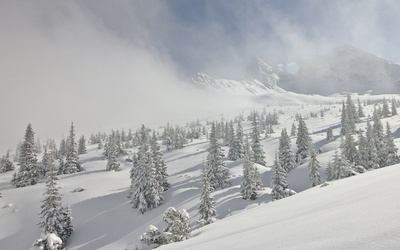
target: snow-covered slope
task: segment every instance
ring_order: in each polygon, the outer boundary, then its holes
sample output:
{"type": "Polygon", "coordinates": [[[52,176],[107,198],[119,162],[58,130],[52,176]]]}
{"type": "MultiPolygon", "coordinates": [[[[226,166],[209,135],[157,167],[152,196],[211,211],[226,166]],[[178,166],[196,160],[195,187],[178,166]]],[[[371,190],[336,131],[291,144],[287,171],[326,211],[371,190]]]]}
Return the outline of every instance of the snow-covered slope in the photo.
{"type": "Polygon", "coordinates": [[[284,89],[300,93],[312,94],[331,94],[341,92],[365,92],[371,90],[375,93],[400,93],[400,65],[393,63],[373,54],[364,51],[351,45],[344,45],[334,49],[325,55],[317,57],[307,60],[289,64],[289,68],[295,66],[298,70],[289,70],[283,71],[280,75],[280,80],[278,85],[284,89]]]}
{"type": "Polygon", "coordinates": [[[161,247],[162,250],[173,249],[194,249],[198,250],[219,249],[336,249],[399,249],[400,245],[400,202],[397,191],[399,187],[400,165],[396,165],[353,177],[333,182],[324,187],[318,186],[288,198],[271,203],[263,204],[255,208],[233,216],[195,231],[193,238],[186,241],[161,247]]]}
{"type": "MultiPolygon", "coordinates": [[[[282,128],[290,129],[296,114],[302,114],[305,118],[315,147],[323,151],[317,156],[322,166],[320,173],[325,180],[325,168],[329,159],[340,144],[340,139],[330,142],[325,141],[325,132],[330,125],[334,128],[334,135],[339,135],[340,103],[344,96],[336,96],[328,98],[293,94],[287,104],[277,95],[258,96],[257,105],[245,107],[232,113],[208,113],[208,117],[200,120],[203,125],[208,120],[232,119],[239,114],[248,115],[252,109],[264,110],[268,113],[279,112],[279,125],[274,126],[273,136],[261,141],[266,155],[267,167],[258,166],[265,188],[254,201],[245,201],[239,196],[243,162],[224,160],[230,170],[231,187],[213,192],[219,222],[194,231],[191,239],[183,243],[188,245],[173,244],[166,247],[176,249],[202,249],[206,247],[210,249],[226,249],[225,246],[235,249],[263,249],[267,246],[272,248],[287,247],[328,247],[341,249],[347,245],[336,245],[342,237],[349,247],[356,247],[356,240],[361,240],[377,231],[372,240],[382,243],[393,238],[398,240],[400,234],[391,222],[400,219],[392,211],[399,211],[400,206],[395,197],[398,183],[400,165],[335,182],[326,187],[308,190],[309,184],[307,162],[291,171],[288,176],[289,187],[299,193],[287,199],[271,203],[270,184],[270,170],[279,142],[280,133],[282,128]],[[309,118],[310,112],[318,113],[325,108],[325,117],[309,118]],[[246,239],[254,234],[261,237],[251,245],[246,239]],[[387,224],[387,226],[370,217],[374,217],[387,224]],[[210,245],[199,241],[210,240],[210,245]],[[239,222],[243,227],[237,228],[239,222]],[[219,241],[215,236],[219,234],[219,241]],[[315,225],[310,222],[320,223],[315,225]]],[[[85,172],[60,176],[61,192],[64,196],[63,202],[71,205],[73,220],[75,231],[67,243],[68,249],[90,250],[95,249],[147,249],[147,246],[141,246],[138,238],[151,223],[162,230],[165,226],[161,216],[167,208],[172,206],[178,209],[186,209],[190,215],[192,224],[199,218],[198,210],[201,182],[200,174],[202,162],[206,157],[209,144],[205,136],[186,144],[183,149],[168,151],[163,147],[164,158],[167,165],[171,189],[164,193],[165,200],[164,204],[142,215],[136,210],[132,208],[127,197],[130,184],[129,171],[132,165],[122,157],[118,159],[121,164],[121,172],[105,172],[106,162],[102,156],[102,150],[97,150],[97,145],[88,146],[88,153],[80,156],[85,172]],[[81,192],[71,192],[80,187],[86,188],[81,192]]],[[[3,196],[0,200],[0,249],[26,250],[41,235],[38,227],[40,206],[45,188],[44,183],[22,188],[13,188],[10,184],[13,172],[0,173],[0,192],[3,196]]],[[[396,137],[395,144],[400,147],[400,122],[399,115],[381,120],[384,124],[388,120],[396,137]]],[[[360,96],[361,100],[379,100],[384,96],[360,96]]],[[[251,130],[251,124],[245,120],[242,127],[247,135],[251,130]]],[[[372,113],[374,105],[366,105],[363,110],[368,116],[372,113]]],[[[296,148],[295,143],[297,137],[291,137],[293,152],[296,148]]],[[[385,246],[393,248],[395,243],[388,242],[385,246]]],[[[138,149],[127,149],[130,155],[138,149]]],[[[364,120],[358,127],[365,128],[364,120]]],[[[192,120],[180,120],[184,124],[192,120]]],[[[229,148],[223,147],[226,154],[229,148]]]]}

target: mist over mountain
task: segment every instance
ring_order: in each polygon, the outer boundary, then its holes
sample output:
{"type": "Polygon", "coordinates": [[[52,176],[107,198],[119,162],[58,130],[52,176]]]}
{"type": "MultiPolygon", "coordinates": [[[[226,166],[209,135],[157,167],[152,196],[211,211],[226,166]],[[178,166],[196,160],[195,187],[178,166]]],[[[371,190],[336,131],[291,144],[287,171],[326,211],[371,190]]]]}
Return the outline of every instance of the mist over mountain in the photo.
{"type": "Polygon", "coordinates": [[[341,92],[358,92],[360,93],[371,92],[375,94],[396,93],[400,93],[400,65],[389,61],[376,55],[372,54],[350,45],[344,45],[333,49],[325,55],[317,56],[306,60],[284,64],[280,64],[275,67],[269,65],[257,57],[250,61],[244,71],[243,76],[240,80],[219,79],[215,79],[203,73],[199,73],[191,79],[195,86],[205,89],[211,89],[221,92],[244,95],[264,95],[275,91],[282,92],[286,91],[307,94],[312,94],[329,95],[341,92]]]}
{"type": "Polygon", "coordinates": [[[328,95],[340,92],[361,92],[371,91],[375,94],[392,93],[400,93],[400,65],[389,61],[376,55],[372,54],[350,45],[343,45],[332,50],[324,55],[295,63],[298,69],[298,72],[290,72],[287,69],[279,74],[280,79],[278,85],[284,89],[300,93],[309,94],[317,94],[328,95]]]}

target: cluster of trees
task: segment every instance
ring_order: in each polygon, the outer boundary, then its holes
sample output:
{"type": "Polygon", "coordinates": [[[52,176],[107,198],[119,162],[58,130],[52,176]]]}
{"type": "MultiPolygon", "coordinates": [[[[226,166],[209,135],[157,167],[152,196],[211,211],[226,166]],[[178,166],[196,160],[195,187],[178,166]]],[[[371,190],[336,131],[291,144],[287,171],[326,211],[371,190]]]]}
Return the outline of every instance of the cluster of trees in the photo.
{"type": "Polygon", "coordinates": [[[14,163],[13,162],[10,158],[10,155],[8,150],[7,153],[5,155],[4,154],[0,160],[0,173],[11,171],[15,169],[14,163]]]}
{"type": "Polygon", "coordinates": [[[189,214],[184,210],[186,209],[178,210],[173,207],[169,207],[163,215],[163,221],[168,225],[164,230],[160,232],[158,228],[152,225],[149,225],[146,233],[142,234],[140,237],[141,242],[155,248],[159,246],[175,242],[179,242],[190,238],[192,229],[191,227],[189,214]]]}
{"type": "Polygon", "coordinates": [[[157,207],[162,204],[164,199],[161,193],[168,189],[170,185],[167,181],[167,175],[166,166],[160,148],[157,144],[157,139],[154,132],[152,137],[150,136],[149,131],[143,124],[140,130],[140,143],[137,154],[133,158],[133,165],[130,174],[131,181],[130,192],[128,197],[131,201],[132,207],[138,209],[142,214],[149,210],[149,209],[157,207]]]}

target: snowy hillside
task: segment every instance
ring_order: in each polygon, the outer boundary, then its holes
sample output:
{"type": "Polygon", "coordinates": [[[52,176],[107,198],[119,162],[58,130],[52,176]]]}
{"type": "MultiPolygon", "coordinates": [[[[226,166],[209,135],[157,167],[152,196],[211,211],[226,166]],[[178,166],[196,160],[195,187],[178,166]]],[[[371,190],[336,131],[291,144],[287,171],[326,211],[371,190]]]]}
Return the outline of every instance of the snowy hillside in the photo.
{"type": "MultiPolygon", "coordinates": [[[[280,81],[278,85],[284,89],[296,92],[310,94],[320,94],[327,95],[340,92],[346,92],[346,91],[363,93],[367,91],[372,90],[374,94],[385,93],[400,93],[400,65],[393,63],[373,54],[366,52],[351,45],[343,45],[332,50],[325,55],[298,62],[296,64],[296,70],[289,73],[285,70],[280,76],[280,81]]],[[[294,62],[289,66],[293,66],[294,62]]]]}
{"type": "MultiPolygon", "coordinates": [[[[266,166],[256,165],[265,189],[258,191],[258,200],[243,200],[240,194],[244,160],[229,161],[225,156],[224,161],[229,170],[229,180],[233,186],[212,192],[212,196],[216,202],[217,222],[193,231],[192,238],[181,243],[163,246],[159,249],[231,249],[300,248],[304,249],[317,248],[341,249],[346,248],[395,248],[399,246],[399,230],[395,223],[400,218],[398,211],[400,204],[396,196],[400,171],[398,165],[370,172],[338,181],[332,181],[327,187],[310,189],[308,159],[289,173],[287,177],[289,187],[299,194],[271,203],[271,169],[278,146],[281,130],[285,128],[289,131],[299,113],[305,118],[314,146],[321,151],[318,157],[322,167],[319,172],[324,181],[327,164],[340,144],[340,130],[341,102],[347,98],[339,95],[327,97],[300,95],[292,93],[283,101],[282,96],[274,94],[257,96],[253,106],[223,114],[208,113],[208,118],[198,120],[209,132],[210,126],[207,121],[234,120],[239,114],[246,118],[253,109],[268,114],[278,114],[279,125],[273,125],[273,131],[267,139],[263,132],[261,144],[265,152],[266,166]],[[326,140],[326,132],[331,126],[336,140],[330,142],[326,140]]],[[[79,156],[85,172],[59,175],[63,202],[71,205],[74,231],[67,243],[67,248],[88,250],[95,249],[148,249],[148,245],[141,245],[139,238],[151,224],[160,229],[166,227],[161,217],[167,208],[186,209],[190,216],[193,228],[199,217],[198,208],[202,184],[201,179],[202,162],[207,156],[210,143],[204,134],[179,149],[167,150],[166,146],[161,147],[168,171],[171,188],[163,193],[165,203],[143,214],[132,208],[128,198],[132,163],[127,161],[138,149],[134,147],[127,148],[128,155],[119,157],[121,172],[106,171],[107,160],[103,158],[103,150],[97,150],[97,144],[88,145],[88,153],[79,156]],[[79,188],[81,192],[73,192],[79,188]]],[[[10,182],[15,171],[0,173],[0,249],[26,250],[40,236],[39,215],[41,202],[45,188],[44,181],[32,186],[13,188],[10,182]]],[[[400,146],[400,125],[399,114],[395,116],[381,119],[383,123],[389,122],[394,133],[396,146],[400,146]]],[[[371,115],[374,109],[373,103],[381,101],[384,96],[363,95],[358,98],[367,105],[363,107],[366,115],[371,115]]],[[[250,121],[244,120],[243,125],[244,134],[250,134],[252,126],[250,121]]],[[[296,136],[290,136],[292,151],[296,151],[296,136]]],[[[366,125],[366,117],[356,127],[364,129],[366,125]]],[[[162,135],[163,126],[153,127],[162,135]]],[[[224,154],[228,154],[228,146],[223,146],[224,154]]],[[[385,95],[389,101],[395,95],[385,95]]],[[[192,121],[180,121],[184,125],[192,121]]],[[[353,95],[353,101],[359,96],[353,95]]]]}

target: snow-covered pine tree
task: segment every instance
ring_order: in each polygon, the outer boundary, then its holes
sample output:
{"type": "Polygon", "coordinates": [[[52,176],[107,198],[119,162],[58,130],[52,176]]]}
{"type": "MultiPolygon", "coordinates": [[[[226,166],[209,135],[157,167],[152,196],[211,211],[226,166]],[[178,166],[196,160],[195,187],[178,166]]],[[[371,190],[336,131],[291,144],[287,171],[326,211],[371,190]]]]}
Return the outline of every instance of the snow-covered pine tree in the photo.
{"type": "Polygon", "coordinates": [[[390,112],[388,104],[386,98],[383,98],[382,112],[382,116],[385,118],[389,117],[390,116],[390,112]]]}
{"type": "Polygon", "coordinates": [[[10,158],[9,151],[8,149],[6,155],[3,155],[1,160],[0,163],[0,173],[5,172],[11,171],[15,169],[14,164],[10,158]]]}
{"type": "Polygon", "coordinates": [[[119,171],[120,169],[120,164],[117,162],[118,148],[117,146],[115,133],[116,132],[112,131],[112,135],[110,135],[108,143],[107,161],[106,170],[109,171],[113,170],[114,171],[119,171]]]}
{"type": "Polygon", "coordinates": [[[344,101],[342,101],[341,118],[341,127],[340,134],[343,135],[345,134],[345,125],[347,122],[347,117],[346,106],[344,101]]]}
{"type": "Polygon", "coordinates": [[[367,158],[368,156],[367,165],[365,166],[363,166],[367,169],[374,169],[379,168],[379,161],[375,140],[374,132],[369,119],[368,118],[367,125],[366,133],[367,151],[367,158]]]}
{"type": "Polygon", "coordinates": [[[334,141],[333,131],[331,126],[330,125],[327,131],[326,138],[326,139],[329,143],[330,142],[334,141]]]}
{"type": "Polygon", "coordinates": [[[54,160],[50,155],[50,159],[47,161],[50,165],[46,167],[49,169],[47,176],[46,186],[47,188],[44,194],[45,198],[42,202],[40,216],[41,220],[39,224],[38,224],[44,234],[54,233],[57,236],[65,243],[68,238],[71,234],[73,230],[72,222],[72,217],[70,216],[70,212],[69,207],[64,207],[61,202],[62,200],[62,196],[59,192],[60,188],[57,183],[58,177],[55,175],[57,174],[55,168],[54,160]]]}
{"type": "Polygon", "coordinates": [[[358,116],[356,107],[353,101],[352,101],[350,93],[348,93],[347,96],[346,104],[346,108],[347,116],[351,131],[354,132],[355,132],[355,123],[359,122],[359,118],[358,116]]]}
{"type": "Polygon", "coordinates": [[[309,176],[311,183],[311,187],[314,187],[320,184],[321,184],[321,180],[320,175],[318,171],[321,167],[321,166],[317,158],[317,154],[315,149],[313,149],[311,153],[311,159],[309,165],[309,176]]]}
{"type": "Polygon", "coordinates": [[[387,122],[386,125],[385,145],[386,158],[386,162],[385,166],[388,166],[393,165],[399,163],[399,157],[397,153],[398,150],[395,144],[394,143],[393,134],[392,134],[389,122],[387,122]]]}
{"type": "Polygon", "coordinates": [[[286,173],[279,161],[276,153],[275,156],[274,164],[271,170],[271,184],[270,184],[272,191],[271,190],[272,199],[273,201],[284,198],[288,197],[290,194],[287,181],[286,178],[286,173]]]}
{"type": "Polygon", "coordinates": [[[297,162],[301,163],[303,159],[307,158],[309,156],[310,152],[309,152],[311,147],[312,141],[307,128],[306,124],[301,116],[300,115],[299,120],[297,136],[296,144],[297,146],[296,158],[297,162]]]}
{"type": "Polygon", "coordinates": [[[358,143],[359,161],[355,164],[363,166],[364,168],[368,168],[369,163],[368,152],[368,146],[366,137],[363,135],[363,131],[360,129],[358,133],[358,143]]]}
{"type": "Polygon", "coordinates": [[[61,239],[57,235],[53,233],[49,233],[49,234],[42,235],[41,238],[37,239],[32,245],[33,246],[29,249],[32,250],[65,250],[67,249],[63,247],[63,243],[61,239]]]}
{"type": "Polygon", "coordinates": [[[351,164],[341,153],[340,155],[336,149],[331,165],[327,168],[327,180],[329,181],[336,180],[348,177],[354,175],[355,175],[355,173],[352,168],[351,164]]]}
{"type": "Polygon", "coordinates": [[[167,180],[168,175],[167,173],[167,169],[166,165],[164,161],[163,155],[157,142],[157,137],[155,131],[153,131],[153,134],[151,140],[151,144],[150,146],[154,165],[156,173],[156,180],[158,181],[159,185],[162,189],[162,191],[167,191],[170,187],[170,185],[167,180]]]}
{"type": "Polygon", "coordinates": [[[77,144],[75,140],[75,135],[74,126],[72,122],[71,124],[70,133],[68,138],[66,142],[66,161],[64,169],[64,174],[69,174],[82,171],[82,170],[77,150],[77,144]]]}
{"type": "MultiPolygon", "coordinates": [[[[344,156],[350,163],[354,164],[358,163],[360,158],[358,150],[357,150],[355,142],[350,129],[351,128],[347,127],[345,130],[345,138],[342,150],[344,156]]],[[[350,125],[348,124],[345,125],[348,126],[350,125]]]]}
{"type": "Polygon", "coordinates": [[[266,166],[265,155],[265,153],[261,144],[261,133],[260,126],[257,114],[256,112],[253,112],[252,117],[252,125],[251,142],[251,146],[253,153],[253,158],[250,160],[252,161],[263,166],[266,166]]]}
{"type": "Polygon", "coordinates": [[[211,187],[215,190],[220,189],[227,187],[231,185],[229,181],[228,182],[229,176],[229,169],[225,165],[223,158],[222,150],[217,138],[216,137],[216,126],[214,122],[211,127],[210,138],[210,147],[208,150],[208,154],[206,159],[206,163],[211,187]]]}
{"type": "Polygon", "coordinates": [[[185,209],[183,209],[179,211],[177,210],[173,207],[169,207],[165,212],[163,215],[163,221],[169,225],[164,229],[164,231],[169,242],[179,242],[187,239],[190,238],[191,232],[191,227],[189,214],[187,213],[185,209]]]}
{"type": "Polygon", "coordinates": [[[79,140],[78,145],[78,153],[79,155],[84,154],[88,153],[87,152],[86,147],[86,140],[84,136],[82,135],[79,140]]]}
{"type": "Polygon", "coordinates": [[[279,160],[284,170],[288,173],[295,168],[295,158],[291,148],[291,141],[289,137],[285,128],[283,128],[281,134],[281,136],[279,142],[278,154],[279,160]]]}
{"type": "Polygon", "coordinates": [[[396,99],[394,98],[392,98],[391,103],[391,112],[392,116],[394,116],[398,114],[397,111],[396,99]]]}
{"type": "Polygon", "coordinates": [[[160,232],[157,227],[156,227],[153,225],[149,225],[146,232],[140,236],[140,240],[141,242],[146,244],[153,248],[156,248],[162,245],[168,244],[169,243],[164,232],[160,232]]]}
{"type": "Polygon", "coordinates": [[[363,112],[363,108],[362,106],[359,98],[357,98],[358,104],[358,110],[357,114],[358,112],[358,117],[360,118],[365,117],[364,110],[363,112]]]}
{"type": "Polygon", "coordinates": [[[197,222],[197,223],[199,227],[215,222],[216,220],[215,216],[216,216],[215,202],[211,196],[212,189],[209,181],[207,165],[203,162],[202,175],[202,192],[200,196],[200,204],[198,208],[199,214],[200,214],[200,218],[197,222]]]}
{"type": "Polygon", "coordinates": [[[28,124],[25,134],[23,143],[21,147],[21,150],[19,159],[19,163],[20,167],[18,172],[15,176],[12,181],[13,186],[18,187],[22,187],[31,185],[35,185],[39,179],[39,165],[37,159],[35,148],[34,133],[31,124],[28,124]]]}
{"type": "Polygon", "coordinates": [[[290,136],[296,136],[296,131],[297,129],[295,124],[293,121],[291,128],[291,132],[290,136]]]}
{"type": "Polygon", "coordinates": [[[163,203],[163,197],[161,193],[163,189],[160,187],[159,183],[156,178],[156,172],[154,164],[150,147],[150,141],[148,133],[148,129],[143,125],[142,126],[139,133],[140,136],[139,141],[139,147],[137,155],[137,160],[132,168],[131,173],[131,182],[130,193],[129,198],[131,199],[132,207],[138,209],[142,214],[149,210],[149,209],[157,207],[163,203]]]}
{"type": "Polygon", "coordinates": [[[374,140],[378,158],[379,160],[379,166],[381,167],[385,166],[386,162],[386,155],[384,137],[384,132],[382,123],[380,119],[379,111],[376,108],[373,113],[373,124],[372,128],[373,130],[374,140]]]}
{"type": "Polygon", "coordinates": [[[65,157],[67,155],[66,151],[67,153],[66,144],[66,140],[64,138],[60,141],[59,152],[59,158],[65,157]]]}
{"type": "Polygon", "coordinates": [[[246,139],[245,152],[243,166],[243,173],[241,185],[241,194],[243,199],[246,200],[253,200],[257,199],[257,185],[256,180],[254,174],[254,170],[257,170],[256,169],[253,162],[251,161],[252,151],[248,141],[246,137],[246,139]]]}

